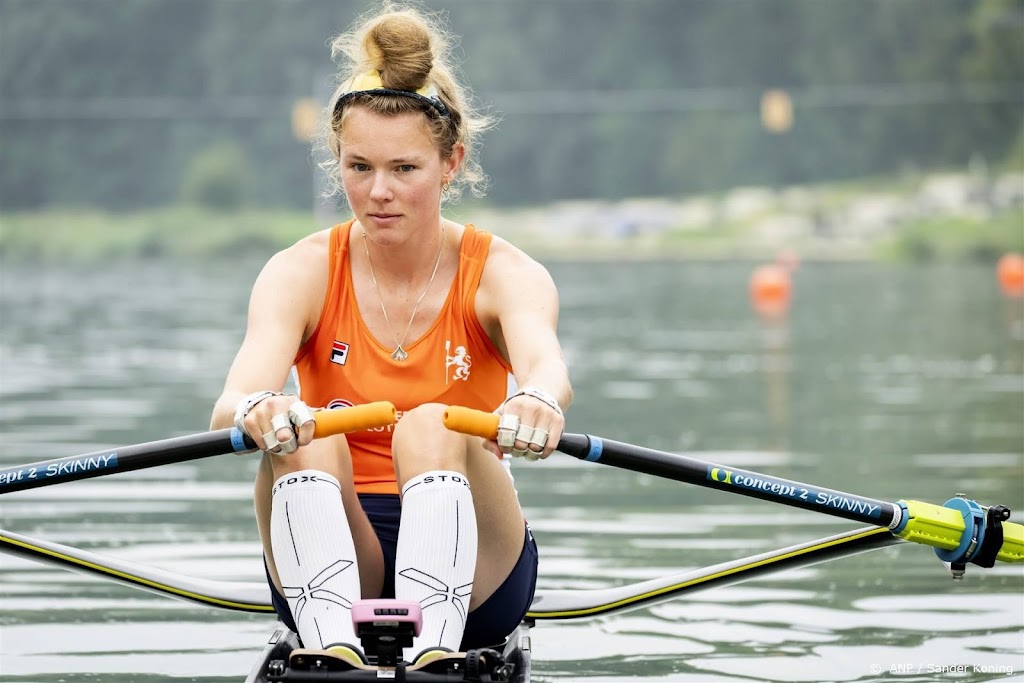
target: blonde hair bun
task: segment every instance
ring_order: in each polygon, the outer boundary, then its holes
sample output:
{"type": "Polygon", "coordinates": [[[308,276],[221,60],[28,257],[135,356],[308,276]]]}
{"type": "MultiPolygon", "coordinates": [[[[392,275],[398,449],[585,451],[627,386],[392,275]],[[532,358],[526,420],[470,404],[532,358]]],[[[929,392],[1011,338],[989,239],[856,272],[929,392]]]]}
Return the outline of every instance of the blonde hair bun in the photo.
{"type": "Polygon", "coordinates": [[[380,72],[383,87],[398,90],[416,91],[425,86],[433,68],[434,60],[430,30],[421,17],[407,10],[392,13],[379,17],[366,26],[363,38],[363,46],[368,68],[380,72]]]}

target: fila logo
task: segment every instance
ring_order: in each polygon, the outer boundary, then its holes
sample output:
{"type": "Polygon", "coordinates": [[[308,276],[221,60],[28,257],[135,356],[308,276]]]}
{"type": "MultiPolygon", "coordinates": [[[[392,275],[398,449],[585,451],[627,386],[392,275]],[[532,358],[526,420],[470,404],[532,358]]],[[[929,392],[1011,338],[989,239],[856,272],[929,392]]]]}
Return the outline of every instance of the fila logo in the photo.
{"type": "Polygon", "coordinates": [[[335,340],[332,347],[332,351],[330,359],[330,362],[344,366],[346,363],[350,344],[335,340]]]}

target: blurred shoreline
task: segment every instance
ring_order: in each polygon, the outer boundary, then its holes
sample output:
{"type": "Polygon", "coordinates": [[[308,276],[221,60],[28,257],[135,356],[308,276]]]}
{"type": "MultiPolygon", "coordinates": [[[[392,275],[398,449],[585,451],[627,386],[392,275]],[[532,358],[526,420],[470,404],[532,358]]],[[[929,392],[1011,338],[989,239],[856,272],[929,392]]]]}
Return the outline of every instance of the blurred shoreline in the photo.
{"type": "MultiPolygon", "coordinates": [[[[452,219],[469,222],[505,238],[539,259],[604,260],[762,260],[785,256],[809,261],[876,260],[906,262],[990,260],[1003,252],[1024,250],[1024,172],[994,172],[976,170],[844,183],[828,183],[781,188],[746,187],[683,199],[639,198],[614,202],[586,200],[568,201],[527,208],[495,208],[473,201],[444,210],[452,219]]],[[[178,206],[121,214],[88,209],[56,209],[34,212],[0,213],[0,259],[36,262],[88,262],[113,259],[158,258],[212,259],[248,255],[266,257],[305,235],[348,217],[342,209],[333,214],[250,208],[230,212],[178,206]]]]}

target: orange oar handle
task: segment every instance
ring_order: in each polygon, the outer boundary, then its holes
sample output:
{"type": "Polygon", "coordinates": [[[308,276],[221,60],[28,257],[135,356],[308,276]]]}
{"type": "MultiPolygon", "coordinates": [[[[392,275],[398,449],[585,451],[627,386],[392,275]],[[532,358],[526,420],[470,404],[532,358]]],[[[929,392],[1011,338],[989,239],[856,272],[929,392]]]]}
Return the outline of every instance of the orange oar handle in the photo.
{"type": "Polygon", "coordinates": [[[342,409],[321,410],[314,413],[315,423],[314,437],[318,438],[338,434],[392,425],[396,422],[396,408],[391,402],[382,401],[353,406],[342,409]]]}
{"type": "Polygon", "coordinates": [[[497,435],[499,416],[493,413],[473,409],[460,406],[450,406],[444,411],[443,422],[446,427],[451,430],[488,439],[495,439],[497,435]]]}

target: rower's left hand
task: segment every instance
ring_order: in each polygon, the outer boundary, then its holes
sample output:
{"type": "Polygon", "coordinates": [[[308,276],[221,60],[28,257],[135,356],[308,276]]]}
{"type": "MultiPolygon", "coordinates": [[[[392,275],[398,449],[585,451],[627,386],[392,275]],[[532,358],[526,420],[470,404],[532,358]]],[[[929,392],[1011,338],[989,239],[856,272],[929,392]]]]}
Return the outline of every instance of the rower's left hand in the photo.
{"type": "Polygon", "coordinates": [[[528,387],[507,400],[497,412],[500,416],[497,439],[485,442],[485,447],[500,457],[508,453],[513,457],[523,457],[532,461],[549,457],[556,448],[564,429],[564,417],[555,399],[543,391],[528,387]]]}

